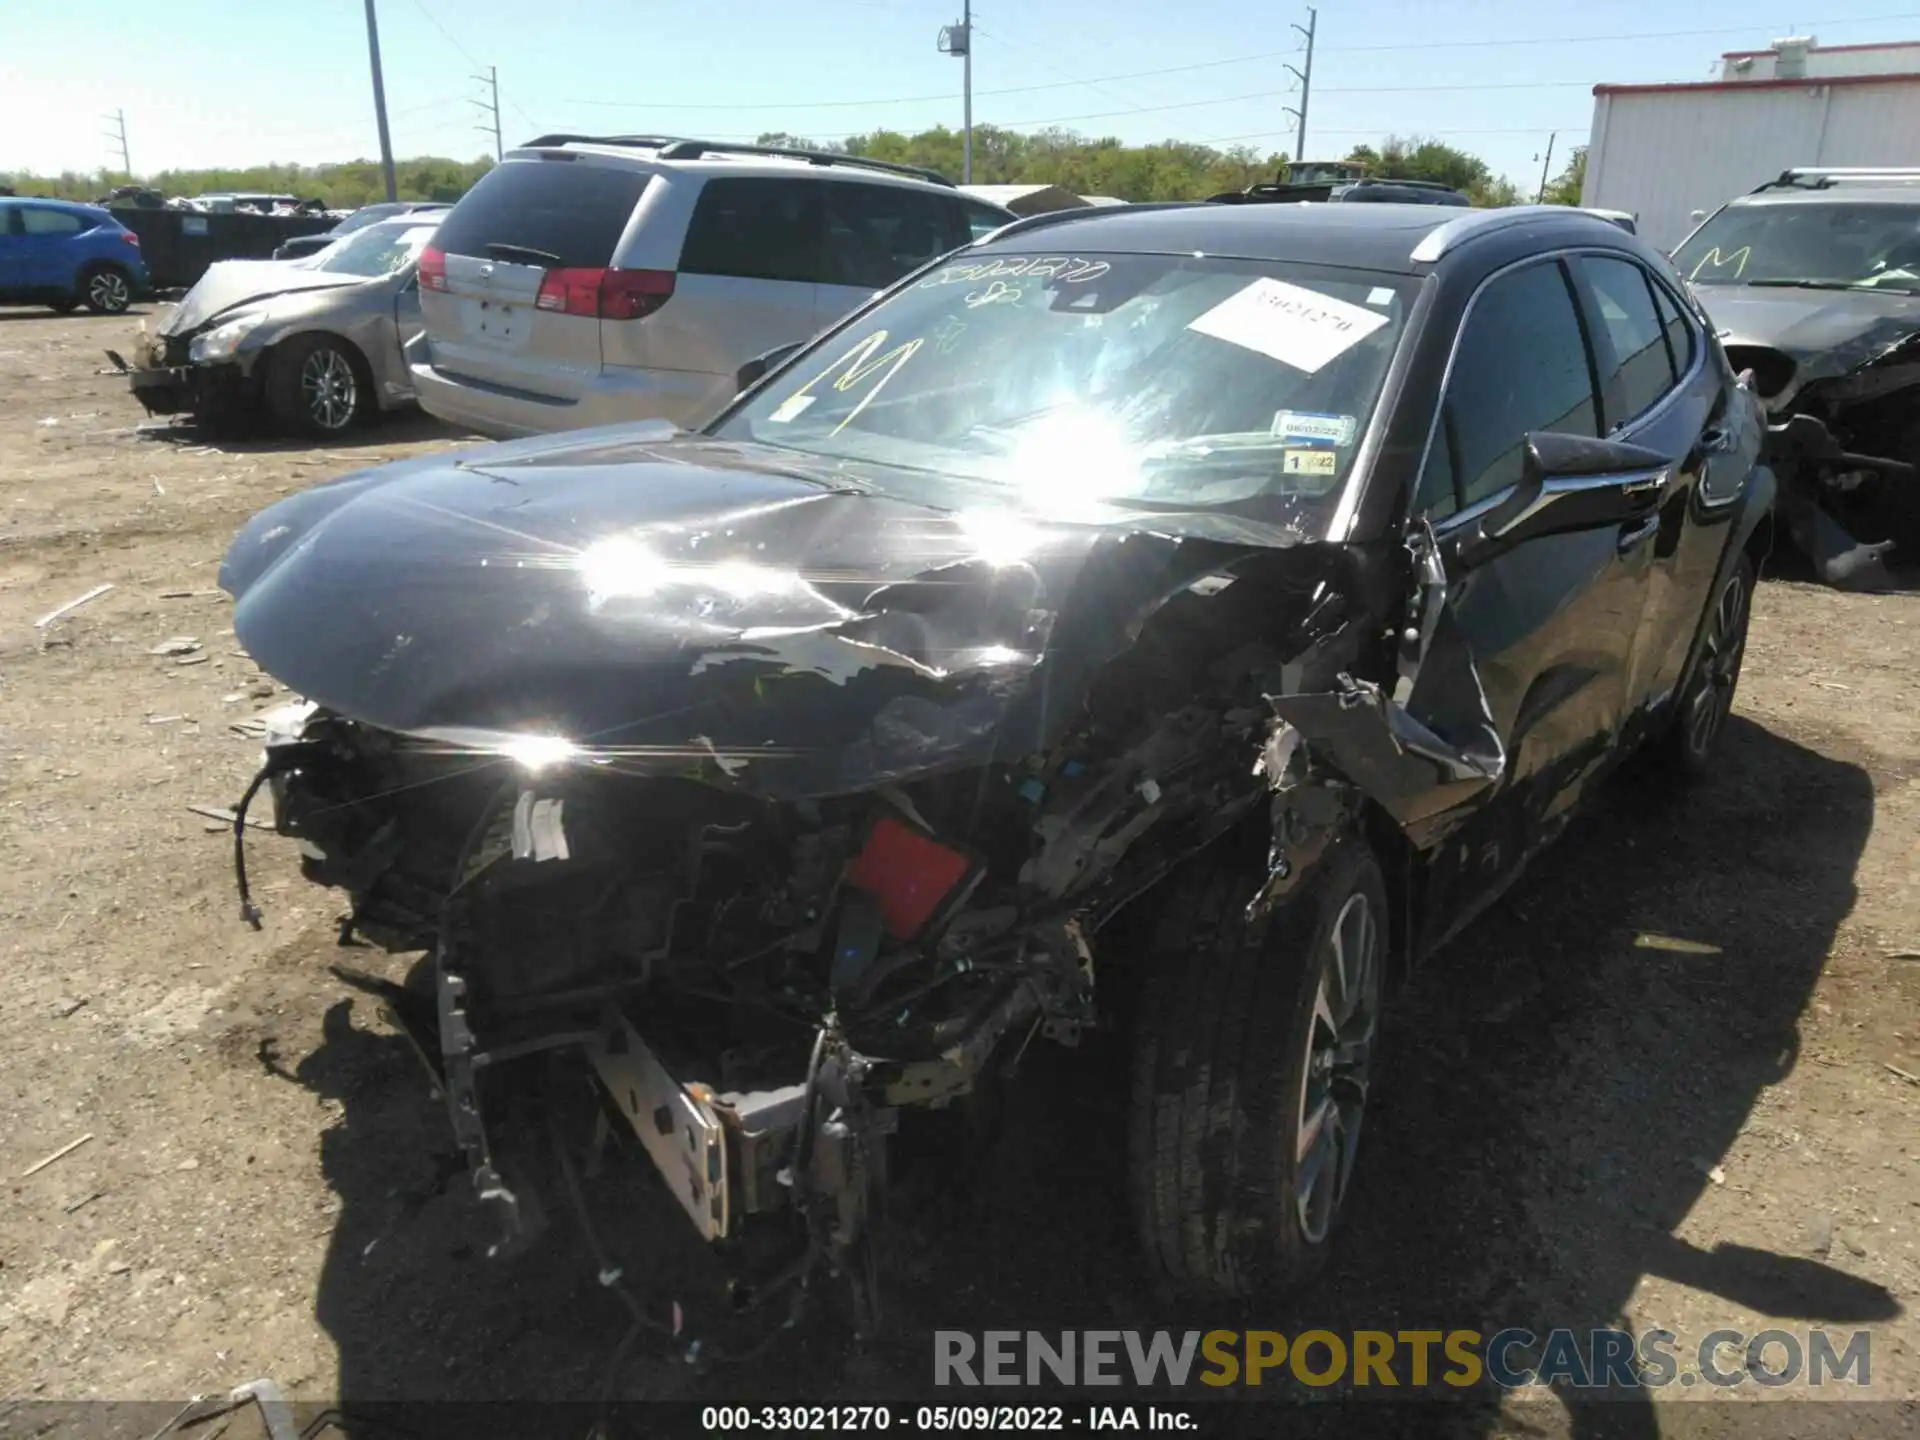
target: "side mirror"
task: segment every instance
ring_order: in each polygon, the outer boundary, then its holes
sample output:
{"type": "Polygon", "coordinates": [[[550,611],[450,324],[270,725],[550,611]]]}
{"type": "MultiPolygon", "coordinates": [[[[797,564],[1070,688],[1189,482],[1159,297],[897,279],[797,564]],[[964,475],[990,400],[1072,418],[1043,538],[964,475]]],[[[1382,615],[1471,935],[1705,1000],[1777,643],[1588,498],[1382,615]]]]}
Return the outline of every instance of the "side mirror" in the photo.
{"type": "Polygon", "coordinates": [[[1454,548],[1454,557],[1465,566],[1479,564],[1531,538],[1624,523],[1652,510],[1663,492],[1670,461],[1659,452],[1624,442],[1557,432],[1534,432],[1525,437],[1521,478],[1509,495],[1472,526],[1454,548]]]}
{"type": "Polygon", "coordinates": [[[804,342],[795,342],[776,347],[747,361],[736,373],[736,393],[742,393],[758,382],[771,370],[777,367],[801,348],[804,342]]]}

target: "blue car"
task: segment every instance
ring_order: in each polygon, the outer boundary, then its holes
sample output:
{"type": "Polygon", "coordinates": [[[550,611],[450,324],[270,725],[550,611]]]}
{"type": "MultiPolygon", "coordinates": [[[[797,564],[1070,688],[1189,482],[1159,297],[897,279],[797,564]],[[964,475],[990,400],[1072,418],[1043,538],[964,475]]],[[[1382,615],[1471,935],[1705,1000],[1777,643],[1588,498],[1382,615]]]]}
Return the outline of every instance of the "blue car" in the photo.
{"type": "Polygon", "coordinates": [[[0,197],[0,304],[44,304],[63,314],[83,304],[95,313],[117,314],[126,310],[136,296],[147,289],[148,276],[136,236],[101,207],[47,199],[0,197]]]}

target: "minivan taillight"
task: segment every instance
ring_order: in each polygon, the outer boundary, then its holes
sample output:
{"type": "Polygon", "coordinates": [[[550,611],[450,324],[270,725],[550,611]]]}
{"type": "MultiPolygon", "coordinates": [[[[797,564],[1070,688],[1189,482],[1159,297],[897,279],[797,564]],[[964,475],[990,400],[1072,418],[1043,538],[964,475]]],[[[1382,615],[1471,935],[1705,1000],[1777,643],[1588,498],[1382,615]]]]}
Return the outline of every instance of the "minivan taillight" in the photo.
{"type": "Polygon", "coordinates": [[[549,270],[544,277],[536,301],[536,309],[578,316],[615,320],[641,319],[659,310],[673,294],[676,276],[672,271],[580,267],[549,270]]]}
{"type": "Polygon", "coordinates": [[[420,288],[445,292],[448,288],[446,269],[446,253],[440,249],[429,246],[423,249],[418,260],[417,275],[420,288]]]}

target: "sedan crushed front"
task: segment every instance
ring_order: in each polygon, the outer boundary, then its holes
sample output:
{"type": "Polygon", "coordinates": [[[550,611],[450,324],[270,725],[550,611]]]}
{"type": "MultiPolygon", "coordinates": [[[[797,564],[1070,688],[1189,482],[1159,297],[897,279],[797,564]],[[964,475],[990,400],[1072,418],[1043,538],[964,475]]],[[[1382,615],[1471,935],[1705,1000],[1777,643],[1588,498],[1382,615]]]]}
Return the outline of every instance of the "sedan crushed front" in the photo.
{"type": "Polygon", "coordinates": [[[420,326],[414,266],[435,225],[404,218],[370,225],[304,261],[228,261],[215,264],[152,332],[144,328],[129,375],[133,393],[150,414],[194,413],[215,420],[265,407],[280,426],[293,433],[323,438],[345,432],[380,411],[412,403],[413,394],[403,351],[420,326]]]}

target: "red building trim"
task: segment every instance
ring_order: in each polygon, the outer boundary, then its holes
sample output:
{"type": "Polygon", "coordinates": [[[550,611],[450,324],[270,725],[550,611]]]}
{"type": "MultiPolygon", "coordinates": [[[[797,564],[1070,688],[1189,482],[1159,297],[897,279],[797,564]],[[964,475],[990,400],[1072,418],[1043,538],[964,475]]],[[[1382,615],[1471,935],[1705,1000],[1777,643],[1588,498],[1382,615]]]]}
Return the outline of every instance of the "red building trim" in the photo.
{"type": "Polygon", "coordinates": [[[1894,84],[1920,82],[1920,72],[1898,72],[1884,74],[1751,80],[1637,84],[1599,84],[1593,87],[1594,96],[1672,92],[1736,92],[1894,84]]]}

